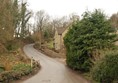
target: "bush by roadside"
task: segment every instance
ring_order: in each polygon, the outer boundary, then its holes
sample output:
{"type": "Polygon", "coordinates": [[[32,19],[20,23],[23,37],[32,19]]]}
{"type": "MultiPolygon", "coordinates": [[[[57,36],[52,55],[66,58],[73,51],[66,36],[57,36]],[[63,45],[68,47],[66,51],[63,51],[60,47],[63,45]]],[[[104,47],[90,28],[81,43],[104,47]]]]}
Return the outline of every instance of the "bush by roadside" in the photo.
{"type": "Polygon", "coordinates": [[[0,73],[5,71],[5,67],[4,66],[0,64],[0,73]]]}
{"type": "Polygon", "coordinates": [[[36,61],[33,62],[33,66],[32,68],[30,64],[22,63],[17,64],[13,67],[11,71],[7,71],[0,73],[0,82],[5,83],[3,82],[8,83],[14,80],[18,80],[22,78],[22,77],[30,74],[34,74],[34,73],[38,72],[39,68],[40,68],[40,64],[36,61]]]}
{"type": "MultiPolygon", "coordinates": [[[[0,83],[11,83],[11,81],[20,79],[24,76],[31,76],[35,74],[39,71],[40,65],[37,61],[33,60],[32,67],[31,66],[31,59],[26,56],[21,48],[19,48],[16,50],[9,49],[11,50],[6,52],[7,53],[2,53],[0,56],[0,83]]],[[[9,45],[11,45],[10,43],[9,45]]]]}
{"type": "Polygon", "coordinates": [[[104,58],[100,61],[97,63],[96,64],[93,68],[92,71],[91,75],[92,73],[92,78],[95,80],[100,83],[118,83],[118,52],[112,52],[107,54],[106,54],[105,58],[104,58]]]}

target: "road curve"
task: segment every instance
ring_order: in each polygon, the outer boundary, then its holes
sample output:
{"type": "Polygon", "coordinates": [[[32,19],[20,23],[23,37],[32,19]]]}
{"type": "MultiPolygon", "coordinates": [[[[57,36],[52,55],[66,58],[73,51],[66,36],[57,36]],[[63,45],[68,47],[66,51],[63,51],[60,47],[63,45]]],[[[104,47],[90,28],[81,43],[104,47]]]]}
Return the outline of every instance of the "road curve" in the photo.
{"type": "Polygon", "coordinates": [[[41,70],[34,76],[22,82],[23,83],[91,83],[89,82],[85,79],[77,74],[73,72],[63,64],[59,62],[54,59],[50,58],[51,57],[46,56],[33,48],[33,45],[29,44],[31,45],[26,45],[24,48],[24,52],[25,52],[27,56],[32,57],[36,60],[40,61],[41,66],[41,70]]]}

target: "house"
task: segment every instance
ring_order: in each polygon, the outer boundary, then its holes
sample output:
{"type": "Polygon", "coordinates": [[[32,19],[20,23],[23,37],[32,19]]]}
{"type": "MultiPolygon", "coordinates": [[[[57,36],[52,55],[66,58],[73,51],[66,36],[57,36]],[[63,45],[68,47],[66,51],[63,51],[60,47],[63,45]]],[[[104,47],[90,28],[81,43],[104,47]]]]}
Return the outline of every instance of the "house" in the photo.
{"type": "Polygon", "coordinates": [[[55,30],[54,43],[55,50],[59,50],[64,48],[64,43],[63,39],[68,30],[68,28],[56,28],[55,30]]]}
{"type": "Polygon", "coordinates": [[[71,19],[70,17],[70,22],[64,23],[66,24],[62,26],[64,27],[56,28],[55,31],[54,42],[54,46],[55,50],[60,50],[64,48],[64,43],[63,39],[67,32],[68,32],[70,26],[71,28],[72,24],[77,22],[78,20],[79,22],[79,16],[77,15],[72,15],[71,19]]]}

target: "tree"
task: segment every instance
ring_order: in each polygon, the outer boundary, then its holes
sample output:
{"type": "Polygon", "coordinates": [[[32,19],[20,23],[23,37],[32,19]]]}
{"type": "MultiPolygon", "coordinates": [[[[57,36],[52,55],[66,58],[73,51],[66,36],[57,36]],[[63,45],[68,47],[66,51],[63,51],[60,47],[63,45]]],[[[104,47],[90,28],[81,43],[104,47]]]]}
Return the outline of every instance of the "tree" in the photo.
{"type": "Polygon", "coordinates": [[[110,23],[104,13],[100,10],[97,10],[97,9],[92,13],[88,11],[83,14],[83,16],[82,20],[78,21],[72,25],[72,26],[66,35],[64,39],[64,43],[66,47],[67,51],[67,65],[72,68],[75,69],[77,69],[83,71],[89,71],[93,63],[91,61],[91,57],[93,60],[94,56],[93,52],[96,52],[96,50],[104,49],[113,47],[114,45],[114,41],[116,37],[115,33],[114,32],[113,34],[114,30],[111,26],[110,23]]]}
{"type": "Polygon", "coordinates": [[[7,1],[9,0],[2,0],[0,4],[0,42],[2,43],[6,43],[8,41],[13,39],[14,31],[13,26],[14,28],[13,20],[12,7],[12,0],[7,1]]]}
{"type": "Polygon", "coordinates": [[[118,29],[118,13],[117,13],[115,14],[114,14],[110,17],[111,25],[116,29],[118,29]]]}
{"type": "Polygon", "coordinates": [[[53,22],[52,23],[54,28],[56,28],[67,27],[69,25],[69,21],[70,21],[68,17],[66,16],[62,16],[64,17],[58,18],[53,19],[53,22]]]}
{"type": "Polygon", "coordinates": [[[14,29],[14,33],[15,37],[18,37],[19,33],[20,29],[19,31],[20,27],[19,29],[20,25],[20,21],[21,21],[20,17],[20,13],[18,0],[13,0],[12,11],[13,19],[14,29]]]}
{"type": "Polygon", "coordinates": [[[21,38],[25,38],[27,34],[28,28],[27,30],[27,26],[26,28],[28,22],[31,17],[31,12],[27,10],[27,6],[26,8],[27,2],[22,2],[21,5],[21,14],[20,12],[21,20],[21,24],[20,28],[21,28],[20,36],[21,38]]]}
{"type": "Polygon", "coordinates": [[[55,30],[53,26],[53,23],[51,21],[47,23],[45,28],[43,32],[44,33],[43,36],[44,34],[44,39],[45,41],[49,41],[49,40],[54,38],[54,30],[55,30]]]}
{"type": "Polygon", "coordinates": [[[46,26],[48,22],[50,17],[48,16],[50,15],[46,14],[46,12],[42,10],[41,10],[37,12],[35,17],[36,21],[36,27],[37,31],[40,35],[39,34],[40,42],[40,47],[41,49],[41,45],[43,41],[44,36],[43,38],[43,33],[44,29],[48,26],[46,26]]]}
{"type": "Polygon", "coordinates": [[[69,15],[70,19],[70,23],[77,23],[75,22],[79,21],[80,17],[75,13],[73,13],[69,15]]]}

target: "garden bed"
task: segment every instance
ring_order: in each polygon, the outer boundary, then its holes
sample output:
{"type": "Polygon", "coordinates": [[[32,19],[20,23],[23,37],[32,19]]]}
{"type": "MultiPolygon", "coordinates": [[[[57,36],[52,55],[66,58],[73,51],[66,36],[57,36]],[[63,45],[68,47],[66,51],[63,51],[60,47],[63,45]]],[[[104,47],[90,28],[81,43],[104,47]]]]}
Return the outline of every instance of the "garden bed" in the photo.
{"type": "Polygon", "coordinates": [[[13,51],[0,55],[0,83],[10,83],[14,80],[18,80],[24,77],[25,76],[33,75],[37,73],[39,71],[40,67],[40,65],[37,61],[33,60],[33,62],[31,60],[30,58],[26,57],[26,56],[22,51],[20,48],[19,50],[15,51],[13,51]],[[32,64],[31,66],[31,61],[32,62],[32,64]]]}

